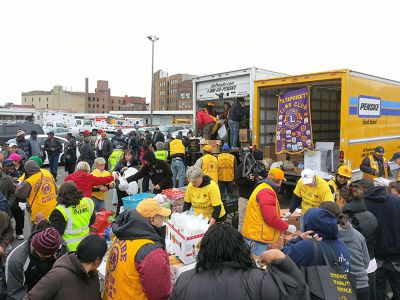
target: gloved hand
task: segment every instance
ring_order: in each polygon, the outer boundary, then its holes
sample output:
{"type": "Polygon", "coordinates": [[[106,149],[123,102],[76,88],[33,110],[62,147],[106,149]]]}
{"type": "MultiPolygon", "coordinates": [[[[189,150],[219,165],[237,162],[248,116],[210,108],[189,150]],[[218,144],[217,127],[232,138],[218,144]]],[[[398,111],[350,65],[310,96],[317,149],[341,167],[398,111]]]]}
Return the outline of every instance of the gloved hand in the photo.
{"type": "Polygon", "coordinates": [[[289,212],[288,212],[283,215],[283,219],[287,219],[286,220],[293,214],[289,212]]]}
{"type": "Polygon", "coordinates": [[[297,229],[295,225],[289,225],[287,231],[287,232],[291,233],[295,233],[297,229]]]}

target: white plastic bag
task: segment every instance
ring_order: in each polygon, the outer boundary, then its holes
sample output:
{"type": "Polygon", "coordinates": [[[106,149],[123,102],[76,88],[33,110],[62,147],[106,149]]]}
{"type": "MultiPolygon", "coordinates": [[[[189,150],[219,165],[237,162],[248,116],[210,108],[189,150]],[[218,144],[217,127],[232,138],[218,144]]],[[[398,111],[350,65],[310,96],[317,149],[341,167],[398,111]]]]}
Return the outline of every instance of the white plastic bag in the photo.
{"type": "MultiPolygon", "coordinates": [[[[128,195],[130,195],[137,194],[139,190],[139,186],[138,186],[137,182],[133,181],[133,182],[128,183],[128,186],[126,190],[125,190],[128,195]]],[[[135,168],[131,167],[129,167],[124,173],[123,177],[126,182],[126,180],[125,179],[137,173],[139,171],[135,168]]]]}
{"type": "Polygon", "coordinates": [[[117,205],[118,204],[118,200],[117,191],[115,187],[112,191],[112,203],[113,205],[117,205]]]}
{"type": "Polygon", "coordinates": [[[222,124],[218,130],[218,134],[221,140],[222,139],[223,139],[227,133],[226,127],[225,124],[222,124]]]}

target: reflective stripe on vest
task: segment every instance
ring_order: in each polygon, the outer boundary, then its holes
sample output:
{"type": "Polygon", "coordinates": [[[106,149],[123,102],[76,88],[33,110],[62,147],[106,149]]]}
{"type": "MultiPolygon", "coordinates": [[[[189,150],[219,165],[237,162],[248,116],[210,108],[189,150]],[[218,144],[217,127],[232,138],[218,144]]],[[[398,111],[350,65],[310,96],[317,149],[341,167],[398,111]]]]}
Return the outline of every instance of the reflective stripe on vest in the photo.
{"type": "Polygon", "coordinates": [[[135,260],[136,254],[143,245],[150,244],[154,244],[154,242],[148,239],[126,240],[119,240],[115,238],[109,252],[106,265],[106,272],[103,296],[103,300],[124,300],[128,299],[143,300],[147,300],[147,297],[143,290],[139,274],[136,268],[135,260]]]}
{"type": "Polygon", "coordinates": [[[207,175],[213,180],[217,183],[218,183],[218,162],[217,158],[210,154],[207,154],[202,157],[202,170],[204,175],[207,175]]]}
{"type": "MultiPolygon", "coordinates": [[[[370,167],[377,171],[378,175],[378,176],[368,173],[363,173],[363,178],[372,179],[378,178],[379,174],[379,164],[377,160],[376,161],[373,155],[368,156],[368,157],[370,161],[370,167]]],[[[388,178],[388,161],[383,157],[384,175],[385,178],[388,178]]]]}
{"type": "Polygon", "coordinates": [[[168,157],[168,151],[164,150],[159,150],[155,152],[155,155],[157,159],[161,160],[166,161],[168,157]]]}
{"type": "Polygon", "coordinates": [[[218,155],[218,171],[219,175],[218,180],[228,182],[230,182],[234,180],[234,161],[235,157],[231,154],[227,153],[223,153],[218,155]]]}
{"type": "Polygon", "coordinates": [[[89,198],[83,197],[78,205],[67,207],[64,205],[59,205],[56,207],[63,215],[66,222],[66,228],[62,237],[67,244],[70,251],[75,251],[81,240],[89,234],[89,226],[90,220],[94,210],[94,205],[93,201],[89,198]]]}
{"type": "Polygon", "coordinates": [[[275,195],[276,207],[276,213],[279,219],[280,217],[280,209],[278,199],[275,192],[271,186],[266,183],[260,183],[256,188],[251,195],[249,199],[246,211],[243,228],[242,232],[245,237],[259,242],[268,244],[277,242],[280,236],[280,231],[273,228],[265,223],[260,207],[258,203],[258,194],[261,190],[266,189],[273,191],[275,195]]]}

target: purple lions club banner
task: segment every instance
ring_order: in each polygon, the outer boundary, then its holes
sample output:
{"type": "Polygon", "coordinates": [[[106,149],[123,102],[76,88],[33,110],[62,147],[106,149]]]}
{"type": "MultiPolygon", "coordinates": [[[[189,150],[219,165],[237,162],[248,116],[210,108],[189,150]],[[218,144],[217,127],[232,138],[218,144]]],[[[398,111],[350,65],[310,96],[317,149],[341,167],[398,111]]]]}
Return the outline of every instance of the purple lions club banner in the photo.
{"type": "Polygon", "coordinates": [[[310,92],[308,87],[303,88],[283,93],[278,98],[278,108],[276,134],[276,153],[278,154],[282,153],[297,154],[301,153],[306,150],[314,150],[312,139],[312,132],[310,108],[310,92]]]}

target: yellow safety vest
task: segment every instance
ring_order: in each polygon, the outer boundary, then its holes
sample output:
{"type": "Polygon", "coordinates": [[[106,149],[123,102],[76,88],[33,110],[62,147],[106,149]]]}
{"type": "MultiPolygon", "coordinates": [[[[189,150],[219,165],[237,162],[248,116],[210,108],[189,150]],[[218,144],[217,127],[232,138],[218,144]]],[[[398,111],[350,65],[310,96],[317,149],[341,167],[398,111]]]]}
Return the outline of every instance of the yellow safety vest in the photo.
{"type": "MultiPolygon", "coordinates": [[[[368,157],[370,161],[370,167],[374,169],[379,173],[379,164],[377,160],[376,161],[373,155],[368,156],[368,157]]],[[[384,175],[385,178],[388,178],[388,162],[386,158],[384,157],[383,157],[384,175]]],[[[368,173],[363,173],[363,178],[366,179],[374,179],[379,177],[368,173]]]]}
{"type": "Polygon", "coordinates": [[[228,153],[223,153],[218,155],[218,175],[219,173],[218,180],[221,181],[230,182],[234,180],[234,162],[235,158],[232,154],[228,153]]]}
{"type": "MultiPolygon", "coordinates": [[[[100,172],[100,171],[96,169],[92,171],[91,174],[97,177],[105,177],[113,175],[109,172],[105,170],[102,172],[100,172]]],[[[96,197],[99,200],[106,200],[108,194],[107,190],[106,192],[97,191],[99,192],[92,192],[92,196],[96,197]]],[[[100,186],[95,186],[98,187],[102,187],[100,186]]]]}
{"type": "Polygon", "coordinates": [[[185,154],[185,148],[182,141],[178,139],[175,139],[170,142],[170,155],[172,156],[178,154],[185,154]]]}
{"type": "Polygon", "coordinates": [[[154,244],[154,242],[148,239],[126,240],[120,240],[115,238],[108,255],[106,267],[106,274],[105,278],[103,300],[123,300],[128,299],[143,300],[147,300],[147,297],[144,292],[140,279],[139,274],[135,266],[135,258],[138,251],[143,245],[150,244],[154,244]]]}
{"type": "Polygon", "coordinates": [[[60,211],[64,217],[66,224],[66,228],[62,237],[66,243],[70,251],[75,251],[80,242],[89,234],[89,228],[90,220],[94,210],[94,205],[93,201],[89,198],[85,197],[81,199],[79,204],[74,206],[65,207],[65,205],[57,205],[56,209],[60,211]]]}
{"type": "Polygon", "coordinates": [[[331,179],[328,183],[330,187],[331,186],[333,188],[335,200],[338,200],[339,196],[339,190],[337,185],[335,181],[335,179],[331,179]]]}
{"type": "Polygon", "coordinates": [[[48,219],[51,213],[57,204],[56,195],[56,185],[53,177],[48,171],[40,170],[41,171],[35,174],[24,180],[29,183],[32,188],[27,200],[31,209],[31,221],[35,222],[34,221],[38,213],[42,213],[45,219],[48,219]]]}
{"type": "Polygon", "coordinates": [[[217,158],[210,154],[207,154],[202,157],[202,170],[204,175],[208,175],[210,178],[216,182],[218,182],[218,162],[217,158]]]}
{"type": "Polygon", "coordinates": [[[248,238],[255,241],[268,244],[277,242],[280,236],[280,231],[272,227],[265,223],[260,207],[257,200],[257,196],[260,191],[264,189],[268,189],[273,191],[275,195],[276,201],[276,213],[279,218],[280,216],[280,208],[279,204],[278,199],[275,192],[271,186],[266,183],[260,183],[256,188],[251,195],[249,199],[246,211],[242,233],[244,237],[248,238]]]}
{"type": "Polygon", "coordinates": [[[108,160],[108,167],[109,171],[113,171],[118,161],[120,161],[120,160],[124,154],[124,151],[122,150],[114,150],[110,156],[108,160]]]}
{"type": "Polygon", "coordinates": [[[157,150],[155,153],[156,158],[160,160],[166,161],[168,157],[168,151],[164,150],[157,150]]]}

